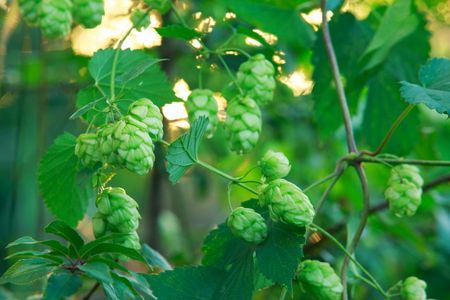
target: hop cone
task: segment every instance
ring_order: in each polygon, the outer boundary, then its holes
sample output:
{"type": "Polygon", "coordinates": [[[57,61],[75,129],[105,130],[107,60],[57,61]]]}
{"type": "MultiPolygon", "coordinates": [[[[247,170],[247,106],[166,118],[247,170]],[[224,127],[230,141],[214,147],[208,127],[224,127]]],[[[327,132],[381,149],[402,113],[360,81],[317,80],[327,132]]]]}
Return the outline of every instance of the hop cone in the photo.
{"type": "Polygon", "coordinates": [[[171,6],[171,0],[144,0],[145,3],[154,9],[158,11],[163,14],[169,11],[171,6]]]}
{"type": "Polygon", "coordinates": [[[209,90],[203,89],[197,89],[192,91],[185,103],[186,110],[187,110],[190,122],[193,122],[202,115],[208,117],[209,121],[206,133],[207,137],[211,138],[215,131],[218,123],[218,106],[216,101],[213,96],[213,92],[209,90]]]}
{"type": "Polygon", "coordinates": [[[41,1],[42,0],[19,0],[19,4],[20,12],[24,20],[30,25],[37,25],[39,20],[38,16],[38,12],[41,1]]]}
{"type": "Polygon", "coordinates": [[[304,290],[313,297],[319,300],[340,300],[342,296],[343,287],[339,278],[331,266],[327,263],[311,260],[305,260],[300,264],[299,271],[299,280],[304,290]]]}
{"type": "Polygon", "coordinates": [[[401,295],[404,300],[426,300],[426,294],[425,290],[426,286],[427,286],[425,282],[415,277],[408,277],[403,283],[401,290],[401,295]]]}
{"type": "Polygon", "coordinates": [[[235,235],[243,239],[248,242],[255,243],[261,243],[266,239],[267,235],[267,227],[264,218],[259,214],[252,209],[249,208],[239,207],[232,212],[228,218],[227,223],[228,226],[233,233],[235,235]]]}
{"type": "Polygon", "coordinates": [[[132,103],[129,108],[128,114],[137,120],[145,124],[148,132],[152,140],[155,141],[162,139],[163,135],[163,117],[159,109],[152,101],[148,99],[143,98],[132,103]]]}
{"type": "Polygon", "coordinates": [[[286,156],[282,153],[269,150],[263,157],[259,163],[263,176],[269,180],[273,180],[287,176],[289,172],[291,167],[289,161],[286,156]]]}
{"type": "Polygon", "coordinates": [[[98,216],[96,216],[97,228],[98,233],[104,232],[107,230],[114,232],[129,233],[134,231],[138,228],[140,216],[138,209],[138,205],[134,199],[127,195],[125,191],[121,188],[106,188],[102,193],[97,200],[98,216]],[[103,225],[98,221],[98,217],[102,219],[104,223],[103,225]]]}
{"type": "Polygon", "coordinates": [[[274,91],[276,85],[274,76],[275,72],[273,65],[261,54],[257,54],[241,65],[237,74],[237,80],[238,84],[243,90],[246,95],[254,99],[258,104],[263,105],[269,102],[273,99],[274,91]]]}
{"type": "Polygon", "coordinates": [[[314,209],[309,199],[300,188],[288,181],[283,179],[277,179],[267,183],[259,197],[260,203],[263,206],[268,205],[270,216],[275,221],[280,221],[284,223],[302,227],[307,226],[312,223],[315,213],[314,209]]]}
{"type": "Polygon", "coordinates": [[[114,123],[110,123],[106,124],[99,128],[97,133],[98,137],[98,142],[100,151],[103,161],[107,162],[110,164],[114,165],[119,163],[119,158],[117,153],[119,142],[114,136],[118,122],[114,123]]]}
{"type": "Polygon", "coordinates": [[[97,26],[101,23],[104,12],[104,5],[103,0],[73,0],[73,11],[72,9],[73,16],[76,22],[82,25],[86,28],[93,28],[97,26]]]}
{"type": "Polygon", "coordinates": [[[387,188],[385,192],[385,196],[389,203],[389,208],[397,217],[412,216],[415,214],[417,209],[421,202],[422,189],[417,189],[413,183],[409,182],[403,182],[394,184],[387,188]]]}
{"type": "Polygon", "coordinates": [[[85,166],[92,166],[101,160],[101,155],[98,144],[97,134],[93,133],[85,133],[78,136],[75,148],[75,155],[80,158],[81,163],[85,166]]]}
{"type": "Polygon", "coordinates": [[[409,165],[399,165],[391,169],[391,174],[388,183],[388,187],[385,192],[385,196],[389,203],[390,210],[398,217],[409,216],[413,216],[421,202],[423,180],[419,173],[419,171],[417,167],[409,165]]]}
{"type": "Polygon", "coordinates": [[[247,153],[254,148],[258,141],[261,130],[262,122],[260,109],[254,100],[249,97],[242,98],[237,98],[232,101],[227,108],[227,116],[225,126],[225,132],[230,149],[234,152],[241,154],[247,153]]]}
{"type": "Polygon", "coordinates": [[[140,239],[137,233],[137,232],[134,231],[123,240],[119,242],[122,246],[129,248],[138,250],[141,249],[140,239]]]}
{"type": "Polygon", "coordinates": [[[71,29],[72,17],[71,13],[72,7],[72,2],[69,0],[42,0],[42,1],[39,7],[38,14],[39,24],[44,35],[49,38],[60,38],[65,36],[69,33],[71,29]]]}
{"type": "Polygon", "coordinates": [[[117,150],[120,162],[129,170],[141,175],[148,173],[153,166],[155,158],[154,153],[154,145],[148,133],[145,124],[129,116],[127,116],[119,122],[114,135],[117,140],[119,140],[118,150],[117,150]]]}
{"type": "Polygon", "coordinates": [[[404,165],[399,165],[392,168],[391,173],[389,180],[389,184],[397,183],[405,181],[408,181],[414,184],[417,188],[421,188],[423,184],[423,180],[419,172],[419,170],[416,166],[403,164],[404,165]]]}

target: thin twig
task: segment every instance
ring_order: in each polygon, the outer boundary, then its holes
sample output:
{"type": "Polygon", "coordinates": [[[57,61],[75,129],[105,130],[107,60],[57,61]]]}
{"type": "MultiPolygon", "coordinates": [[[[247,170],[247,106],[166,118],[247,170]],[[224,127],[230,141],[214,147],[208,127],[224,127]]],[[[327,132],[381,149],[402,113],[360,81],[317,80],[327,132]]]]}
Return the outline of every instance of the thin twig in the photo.
{"type": "Polygon", "coordinates": [[[402,112],[391,126],[388,131],[386,135],[380,144],[375,151],[371,152],[369,151],[362,151],[360,152],[371,156],[375,156],[381,153],[381,152],[386,145],[390,139],[392,135],[397,128],[415,106],[414,104],[409,104],[402,112]]]}
{"type": "Polygon", "coordinates": [[[89,300],[91,296],[95,293],[98,288],[99,288],[100,284],[98,281],[89,291],[87,295],[82,299],[85,300],[89,300]]]}
{"type": "Polygon", "coordinates": [[[330,184],[322,195],[315,209],[316,215],[318,214],[324,202],[329,194],[336,184],[340,178],[344,171],[344,169],[343,168],[339,168],[336,172],[334,180],[330,184]]]}
{"type": "Polygon", "coordinates": [[[450,161],[429,160],[411,159],[400,159],[382,158],[366,156],[358,156],[360,157],[352,158],[344,158],[345,160],[352,161],[356,163],[366,162],[367,163],[380,163],[380,161],[393,165],[405,164],[418,165],[429,166],[433,166],[450,167],[450,161]]]}
{"type": "MultiPolygon", "coordinates": [[[[361,214],[360,221],[358,225],[355,233],[350,243],[347,248],[347,251],[351,254],[355,251],[365,227],[366,226],[370,208],[370,196],[367,178],[364,169],[361,164],[355,166],[359,178],[361,183],[363,195],[363,208],[361,214]]],[[[343,293],[343,299],[348,299],[347,290],[347,273],[349,261],[349,257],[347,255],[344,259],[343,264],[341,270],[341,276],[342,284],[344,288],[343,293]]]]}
{"type": "Polygon", "coordinates": [[[357,148],[356,143],[354,137],[350,114],[344,89],[340,74],[338,63],[336,57],[330,35],[327,18],[326,0],[321,0],[322,22],[322,33],[325,46],[329,61],[331,66],[333,77],[335,84],[340,106],[342,112],[346,134],[347,143],[349,152],[357,152],[357,148]]]}

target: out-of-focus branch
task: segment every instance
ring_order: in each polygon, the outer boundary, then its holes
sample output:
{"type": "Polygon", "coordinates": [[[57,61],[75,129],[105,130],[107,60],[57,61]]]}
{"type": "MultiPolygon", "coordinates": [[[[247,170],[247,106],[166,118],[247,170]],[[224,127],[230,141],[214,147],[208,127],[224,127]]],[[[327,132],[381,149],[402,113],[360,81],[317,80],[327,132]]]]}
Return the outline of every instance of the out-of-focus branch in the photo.
{"type": "Polygon", "coordinates": [[[7,50],[8,41],[12,33],[17,26],[20,20],[19,14],[19,10],[18,1],[14,0],[8,9],[6,16],[4,20],[0,35],[0,85],[3,81],[4,73],[4,64],[6,56],[7,50]]]}

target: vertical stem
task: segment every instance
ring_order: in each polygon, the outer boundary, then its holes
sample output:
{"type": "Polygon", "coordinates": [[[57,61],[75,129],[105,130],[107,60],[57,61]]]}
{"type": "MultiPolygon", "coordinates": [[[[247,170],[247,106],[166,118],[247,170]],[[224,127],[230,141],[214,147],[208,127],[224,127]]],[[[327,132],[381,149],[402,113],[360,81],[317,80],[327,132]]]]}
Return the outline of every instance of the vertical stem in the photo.
{"type": "Polygon", "coordinates": [[[348,148],[349,152],[356,152],[357,150],[352,127],[350,114],[344,89],[342,81],[340,77],[340,73],[338,64],[334,50],[330,35],[327,19],[326,0],[321,0],[322,22],[322,30],[324,42],[326,49],[327,54],[331,67],[334,80],[336,86],[339,102],[343,117],[346,134],[348,148]]]}

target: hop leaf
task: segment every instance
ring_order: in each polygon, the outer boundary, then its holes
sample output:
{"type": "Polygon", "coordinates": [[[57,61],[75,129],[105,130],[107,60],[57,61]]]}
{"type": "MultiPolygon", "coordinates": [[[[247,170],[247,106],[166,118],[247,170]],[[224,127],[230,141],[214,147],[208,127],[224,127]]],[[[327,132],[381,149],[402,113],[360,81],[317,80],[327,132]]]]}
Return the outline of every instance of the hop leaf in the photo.
{"type": "Polygon", "coordinates": [[[268,205],[269,212],[271,217],[274,221],[280,221],[284,223],[301,227],[306,226],[312,223],[315,213],[314,209],[309,199],[300,188],[288,181],[283,179],[277,179],[270,182],[264,187],[259,199],[262,206],[268,205]]]}
{"type": "Polygon", "coordinates": [[[74,9],[72,10],[73,16],[76,22],[82,25],[86,28],[93,28],[97,26],[101,23],[104,12],[104,5],[103,0],[73,0],[73,5],[74,9]]]}
{"type": "Polygon", "coordinates": [[[403,283],[401,290],[401,294],[403,299],[406,300],[426,300],[426,294],[425,290],[426,286],[427,286],[425,282],[415,277],[408,277],[403,283]]]}
{"type": "Polygon", "coordinates": [[[148,132],[152,140],[155,141],[161,140],[163,136],[163,117],[161,113],[159,108],[151,100],[143,98],[132,103],[129,108],[128,114],[137,120],[145,124],[148,132]]]}
{"type": "Polygon", "coordinates": [[[41,0],[19,0],[19,4],[20,12],[25,21],[30,25],[34,25],[33,26],[37,25],[39,20],[38,13],[41,0]]]}
{"type": "Polygon", "coordinates": [[[311,260],[304,260],[299,267],[299,278],[301,285],[306,292],[315,298],[321,300],[341,300],[343,289],[340,279],[332,268],[328,263],[311,260]]]}
{"type": "Polygon", "coordinates": [[[185,106],[188,113],[190,122],[193,122],[197,119],[202,116],[208,117],[209,121],[207,129],[206,134],[208,138],[212,137],[212,136],[216,129],[218,122],[218,106],[212,91],[204,89],[197,89],[192,91],[185,103],[185,106]]]}
{"type": "Polygon", "coordinates": [[[265,59],[264,55],[260,54],[257,54],[241,65],[237,74],[237,80],[238,84],[243,90],[245,95],[255,100],[258,104],[262,105],[266,104],[272,100],[276,83],[274,77],[275,71],[273,65],[265,59]]]}
{"type": "Polygon", "coordinates": [[[72,2],[69,0],[42,0],[38,12],[39,25],[44,35],[49,38],[60,38],[65,36],[71,31],[72,16],[71,12],[72,8],[72,2]]]}
{"type": "Polygon", "coordinates": [[[262,242],[266,239],[268,230],[264,218],[259,214],[250,208],[239,207],[232,212],[228,218],[227,223],[228,226],[233,233],[235,235],[249,242],[258,244],[262,242]]]}
{"type": "Polygon", "coordinates": [[[269,180],[273,180],[287,176],[289,172],[291,167],[289,161],[286,156],[282,153],[269,150],[263,157],[259,163],[263,176],[269,180]]]}
{"type": "Polygon", "coordinates": [[[255,101],[249,97],[240,98],[240,97],[232,101],[227,108],[227,117],[225,125],[225,131],[230,149],[238,154],[243,154],[247,153],[254,148],[258,141],[262,126],[261,113],[259,108],[255,101]]]}
{"type": "Polygon", "coordinates": [[[98,139],[96,133],[85,133],[79,135],[76,142],[75,151],[75,155],[80,159],[81,163],[85,166],[92,166],[101,160],[101,154],[98,147],[98,139]]]}

